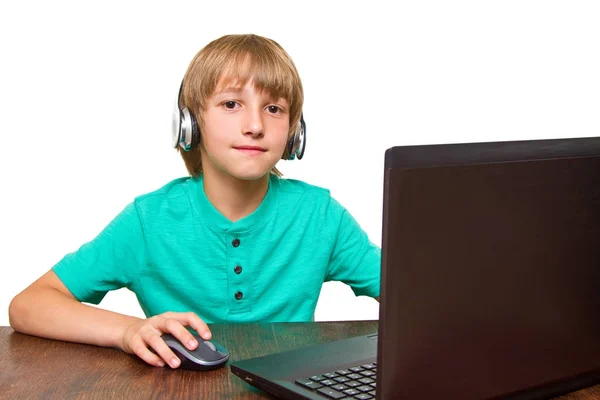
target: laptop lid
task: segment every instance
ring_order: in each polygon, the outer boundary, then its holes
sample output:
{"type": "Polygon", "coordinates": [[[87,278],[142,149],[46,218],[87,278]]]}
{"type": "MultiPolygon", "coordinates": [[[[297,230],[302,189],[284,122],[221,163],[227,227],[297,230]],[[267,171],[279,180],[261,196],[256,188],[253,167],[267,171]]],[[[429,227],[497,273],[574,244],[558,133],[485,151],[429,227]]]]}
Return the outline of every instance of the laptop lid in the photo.
{"type": "Polygon", "coordinates": [[[600,182],[600,137],[550,140],[395,147],[386,151],[385,168],[382,258],[382,286],[379,329],[377,398],[433,399],[438,398],[482,399],[510,396],[517,398],[541,398],[574,390],[600,381],[600,182]]]}

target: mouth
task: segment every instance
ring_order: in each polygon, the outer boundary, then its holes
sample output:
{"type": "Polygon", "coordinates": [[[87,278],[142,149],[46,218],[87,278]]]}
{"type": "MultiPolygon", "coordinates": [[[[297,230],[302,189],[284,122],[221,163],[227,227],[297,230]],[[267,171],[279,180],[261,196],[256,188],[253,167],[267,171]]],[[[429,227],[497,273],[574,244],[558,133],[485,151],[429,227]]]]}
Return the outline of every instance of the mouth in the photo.
{"type": "Polygon", "coordinates": [[[234,149],[248,155],[258,155],[262,154],[267,151],[266,149],[258,146],[234,146],[234,149]]]}

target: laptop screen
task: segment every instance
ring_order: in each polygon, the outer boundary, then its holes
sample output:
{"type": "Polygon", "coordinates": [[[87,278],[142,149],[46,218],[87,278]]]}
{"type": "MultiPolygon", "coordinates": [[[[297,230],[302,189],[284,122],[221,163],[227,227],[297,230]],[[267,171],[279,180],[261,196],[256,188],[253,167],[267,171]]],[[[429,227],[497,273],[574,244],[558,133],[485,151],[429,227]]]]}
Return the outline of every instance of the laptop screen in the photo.
{"type": "Polygon", "coordinates": [[[566,382],[597,377],[600,370],[600,163],[600,138],[396,147],[386,153],[382,263],[382,303],[380,309],[378,398],[489,398],[566,382]]]}

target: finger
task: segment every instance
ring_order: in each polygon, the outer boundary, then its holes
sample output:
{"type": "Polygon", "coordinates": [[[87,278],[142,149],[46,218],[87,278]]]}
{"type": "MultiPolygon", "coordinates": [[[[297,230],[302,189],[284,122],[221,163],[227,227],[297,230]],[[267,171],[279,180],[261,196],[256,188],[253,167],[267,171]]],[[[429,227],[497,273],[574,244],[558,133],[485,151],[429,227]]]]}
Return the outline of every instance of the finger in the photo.
{"type": "Polygon", "coordinates": [[[149,350],[143,340],[138,335],[137,339],[134,339],[134,343],[131,346],[133,353],[137,355],[141,359],[147,363],[154,366],[160,367],[164,367],[165,363],[161,358],[149,350]]]}
{"type": "Polygon", "coordinates": [[[171,319],[175,319],[185,326],[190,326],[199,334],[202,339],[206,340],[210,340],[212,336],[211,332],[207,324],[193,312],[181,313],[173,313],[165,313],[164,316],[171,319]]]}
{"type": "Polygon", "coordinates": [[[198,346],[198,342],[192,333],[187,330],[181,322],[173,318],[169,318],[164,321],[163,331],[172,334],[176,338],[187,348],[193,350],[198,346]]]}
{"type": "Polygon", "coordinates": [[[173,368],[178,368],[181,362],[175,354],[168,346],[158,333],[152,331],[145,340],[148,345],[170,366],[173,368]]]}
{"type": "Polygon", "coordinates": [[[202,319],[192,312],[187,312],[186,317],[189,325],[200,335],[202,339],[206,340],[210,340],[212,338],[212,334],[208,326],[202,319]]]}

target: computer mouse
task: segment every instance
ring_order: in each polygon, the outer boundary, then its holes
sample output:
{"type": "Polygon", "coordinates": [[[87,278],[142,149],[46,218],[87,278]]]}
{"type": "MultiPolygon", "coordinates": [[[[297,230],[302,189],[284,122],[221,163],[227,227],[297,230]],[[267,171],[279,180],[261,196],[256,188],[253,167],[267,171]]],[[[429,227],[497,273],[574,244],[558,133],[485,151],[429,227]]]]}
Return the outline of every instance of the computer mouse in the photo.
{"type": "Polygon", "coordinates": [[[195,371],[203,371],[216,369],[225,365],[229,358],[229,353],[223,346],[211,341],[205,341],[199,337],[195,337],[198,343],[198,347],[192,351],[188,349],[176,338],[170,334],[163,334],[161,337],[169,347],[181,361],[180,368],[195,371]]]}

